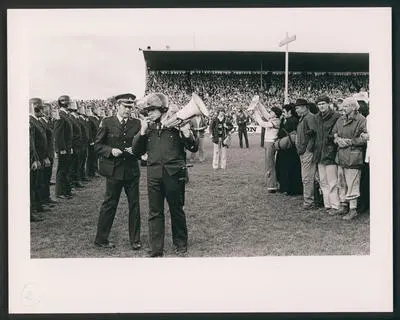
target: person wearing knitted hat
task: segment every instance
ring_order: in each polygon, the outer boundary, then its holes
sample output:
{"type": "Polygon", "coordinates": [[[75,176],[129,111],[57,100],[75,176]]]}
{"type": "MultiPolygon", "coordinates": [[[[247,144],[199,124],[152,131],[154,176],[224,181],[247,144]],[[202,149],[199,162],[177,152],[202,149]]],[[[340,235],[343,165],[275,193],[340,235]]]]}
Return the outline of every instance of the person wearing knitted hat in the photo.
{"type": "Polygon", "coordinates": [[[278,131],[280,126],[280,118],[282,114],[282,110],[279,108],[274,106],[269,110],[266,120],[263,120],[260,114],[256,112],[252,114],[256,122],[262,127],[266,128],[265,135],[265,140],[264,144],[265,152],[265,184],[269,193],[275,193],[278,189],[278,184],[276,175],[275,158],[275,152],[274,143],[277,138],[278,131]]]}
{"type": "Polygon", "coordinates": [[[300,117],[296,132],[296,148],[300,158],[303,187],[303,208],[307,210],[314,209],[316,208],[314,201],[314,182],[316,170],[316,165],[313,161],[313,151],[315,139],[315,115],[310,112],[308,100],[303,99],[297,99],[295,105],[296,112],[300,117]]]}
{"type": "Polygon", "coordinates": [[[341,214],[340,208],[338,189],[338,169],[335,160],[337,147],[333,140],[332,129],[340,116],[339,113],[330,108],[331,99],[326,95],[322,95],[317,98],[315,102],[319,110],[315,117],[316,123],[316,128],[315,147],[313,151],[313,162],[316,163],[319,175],[319,182],[323,197],[324,207],[330,215],[341,214]]]}
{"type": "Polygon", "coordinates": [[[363,147],[366,145],[368,137],[365,117],[358,112],[359,106],[356,99],[352,97],[344,99],[342,106],[342,111],[343,115],[337,121],[332,130],[334,141],[338,145],[338,150],[336,156],[336,160],[338,165],[339,187],[339,197],[341,205],[341,212],[344,220],[351,220],[357,217],[357,200],[360,195],[360,186],[361,170],[364,161],[363,152],[363,147]]]}
{"type": "Polygon", "coordinates": [[[148,224],[149,228],[150,257],[162,257],[164,253],[165,221],[164,208],[164,201],[167,200],[171,217],[172,237],[175,253],[179,256],[185,256],[187,252],[188,238],[188,233],[184,208],[186,172],[186,149],[193,153],[198,151],[198,141],[190,128],[189,122],[181,126],[168,127],[163,125],[165,119],[170,119],[168,115],[169,105],[167,96],[161,93],[152,93],[144,98],[145,102],[141,112],[146,113],[147,117],[141,119],[141,129],[132,142],[133,150],[139,157],[147,152],[147,181],[149,212],[148,224]]]}

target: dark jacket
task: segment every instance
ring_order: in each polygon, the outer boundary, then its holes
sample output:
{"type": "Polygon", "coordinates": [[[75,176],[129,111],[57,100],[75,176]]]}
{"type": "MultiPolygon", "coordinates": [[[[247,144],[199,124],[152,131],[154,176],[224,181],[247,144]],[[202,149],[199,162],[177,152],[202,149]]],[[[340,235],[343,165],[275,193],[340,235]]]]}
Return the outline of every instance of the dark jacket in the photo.
{"type": "Polygon", "coordinates": [[[192,132],[189,138],[185,138],[180,132],[180,131],[174,128],[168,128],[158,129],[157,124],[151,124],[146,135],[142,136],[139,132],[132,143],[133,148],[138,157],[146,153],[147,151],[147,173],[148,177],[157,178],[162,178],[164,169],[170,177],[171,176],[179,173],[184,174],[185,172],[186,158],[185,148],[193,153],[198,151],[198,139],[196,139],[192,132]]]}
{"type": "Polygon", "coordinates": [[[87,147],[88,143],[89,145],[90,133],[89,129],[90,130],[88,122],[84,116],[80,115],[79,118],[78,118],[81,129],[81,133],[82,147],[87,147]]]}
{"type": "Polygon", "coordinates": [[[71,114],[70,117],[72,125],[73,130],[72,131],[72,148],[75,150],[81,149],[83,145],[82,132],[81,125],[79,119],[79,117],[75,117],[75,116],[71,114]]]}
{"type": "Polygon", "coordinates": [[[40,121],[45,130],[46,133],[47,143],[48,154],[49,158],[53,159],[54,157],[54,139],[53,128],[54,124],[52,120],[44,119],[43,117],[39,119],[41,120],[40,121]]]}
{"type": "Polygon", "coordinates": [[[135,136],[140,130],[140,121],[136,119],[129,119],[124,127],[122,125],[116,115],[103,119],[95,139],[94,149],[99,154],[99,173],[103,176],[117,180],[130,180],[137,176],[140,176],[140,171],[137,156],[124,151],[121,156],[117,157],[113,156],[111,151],[114,147],[120,149],[121,151],[132,146],[132,141],[135,136]]]}
{"type": "Polygon", "coordinates": [[[337,121],[335,125],[332,130],[332,134],[337,136],[341,138],[351,139],[351,145],[347,147],[343,148],[339,147],[337,152],[336,159],[337,164],[345,168],[349,168],[358,169],[362,168],[364,162],[363,149],[367,142],[366,139],[360,137],[361,133],[367,133],[366,124],[366,118],[357,112],[350,117],[348,119],[344,117],[340,117],[337,121]]]}
{"type": "Polygon", "coordinates": [[[72,146],[72,124],[68,114],[64,111],[60,110],[59,114],[61,119],[55,120],[54,127],[55,150],[57,152],[64,150],[69,154],[71,150],[72,146]]]}
{"type": "Polygon", "coordinates": [[[330,165],[335,164],[335,159],[337,150],[337,146],[334,142],[334,138],[332,132],[332,130],[337,121],[340,116],[340,114],[336,112],[330,109],[323,115],[320,111],[315,117],[316,122],[315,131],[316,131],[315,144],[313,152],[313,163],[320,163],[326,165],[330,165]]]}
{"type": "Polygon", "coordinates": [[[307,151],[312,152],[314,147],[315,135],[315,115],[310,112],[309,111],[306,115],[301,117],[298,124],[296,134],[296,146],[298,154],[301,155],[307,151]]]}
{"type": "MultiPolygon", "coordinates": [[[[278,139],[282,138],[286,136],[290,133],[297,130],[297,128],[299,121],[296,117],[293,116],[289,118],[283,118],[280,123],[280,127],[277,136],[278,139]]],[[[293,143],[295,142],[294,140],[293,143]]]]}
{"type": "Polygon", "coordinates": [[[239,128],[243,129],[246,128],[247,124],[248,124],[249,120],[248,116],[246,115],[242,112],[243,113],[238,113],[236,118],[236,122],[239,128]]]}
{"type": "Polygon", "coordinates": [[[100,121],[101,120],[93,116],[88,116],[90,132],[90,135],[89,144],[94,142],[95,137],[99,128],[100,121]]]}
{"type": "Polygon", "coordinates": [[[48,157],[48,150],[46,132],[43,126],[38,119],[36,119],[32,116],[30,116],[30,130],[32,134],[35,152],[32,152],[34,156],[36,151],[37,161],[41,161],[48,157]]]}
{"type": "MultiPolygon", "coordinates": [[[[214,117],[211,122],[210,125],[209,130],[212,136],[212,139],[213,143],[218,144],[219,141],[217,140],[219,139],[218,134],[218,125],[219,121],[218,117],[214,117]]],[[[223,127],[222,140],[224,140],[227,136],[233,129],[233,125],[231,121],[225,116],[223,120],[222,119],[222,124],[226,124],[226,125],[228,128],[223,127]]]]}

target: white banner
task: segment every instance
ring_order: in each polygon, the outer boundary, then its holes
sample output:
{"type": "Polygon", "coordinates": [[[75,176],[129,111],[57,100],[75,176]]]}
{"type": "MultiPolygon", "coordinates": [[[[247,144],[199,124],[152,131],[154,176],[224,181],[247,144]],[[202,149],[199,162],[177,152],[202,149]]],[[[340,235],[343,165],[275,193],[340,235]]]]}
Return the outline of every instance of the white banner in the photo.
{"type": "MultiPolygon", "coordinates": [[[[248,134],[257,133],[261,133],[261,126],[252,125],[248,125],[247,128],[247,130],[248,134]]],[[[236,133],[238,131],[238,127],[236,126],[234,126],[234,130],[233,133],[236,133]]]]}

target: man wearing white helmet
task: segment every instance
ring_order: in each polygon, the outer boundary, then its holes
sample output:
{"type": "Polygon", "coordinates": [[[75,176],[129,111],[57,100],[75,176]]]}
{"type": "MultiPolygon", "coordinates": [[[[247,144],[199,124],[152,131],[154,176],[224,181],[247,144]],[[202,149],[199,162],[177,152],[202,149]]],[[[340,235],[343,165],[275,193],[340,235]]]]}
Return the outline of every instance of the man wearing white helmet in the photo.
{"type": "Polygon", "coordinates": [[[190,128],[190,123],[177,127],[166,128],[162,125],[162,121],[167,117],[168,105],[168,99],[163,93],[154,93],[145,97],[146,103],[141,112],[147,112],[147,119],[141,119],[141,131],[132,142],[134,152],[141,155],[147,152],[147,179],[149,210],[149,225],[150,257],[162,257],[164,253],[165,220],[164,211],[164,199],[167,200],[171,217],[173,243],[175,247],[176,254],[181,256],[186,254],[188,237],[185,213],[183,209],[184,203],[186,166],[186,156],[185,149],[195,153],[198,149],[198,142],[195,138],[190,128]]]}

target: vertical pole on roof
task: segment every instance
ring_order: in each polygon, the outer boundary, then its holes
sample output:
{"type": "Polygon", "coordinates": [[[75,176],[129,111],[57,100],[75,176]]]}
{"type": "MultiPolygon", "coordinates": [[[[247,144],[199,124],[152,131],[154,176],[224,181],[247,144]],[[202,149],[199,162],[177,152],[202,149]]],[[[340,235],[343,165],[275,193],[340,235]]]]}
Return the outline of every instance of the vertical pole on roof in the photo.
{"type": "Polygon", "coordinates": [[[295,41],[296,39],[296,35],[289,37],[287,32],[286,31],[286,36],[279,44],[280,47],[285,45],[285,98],[285,104],[289,103],[288,94],[288,74],[289,56],[289,52],[288,47],[289,43],[295,41]]]}

